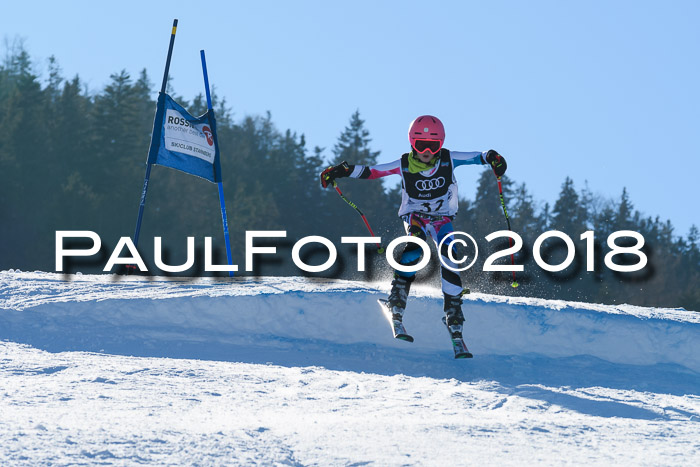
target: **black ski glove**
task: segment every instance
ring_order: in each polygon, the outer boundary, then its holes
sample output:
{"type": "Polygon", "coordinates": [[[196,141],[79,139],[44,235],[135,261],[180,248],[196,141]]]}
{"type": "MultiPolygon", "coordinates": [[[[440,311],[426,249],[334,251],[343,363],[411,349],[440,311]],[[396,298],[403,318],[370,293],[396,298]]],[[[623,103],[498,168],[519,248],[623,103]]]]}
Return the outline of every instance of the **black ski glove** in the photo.
{"type": "Polygon", "coordinates": [[[505,158],[496,151],[491,149],[487,151],[485,158],[485,163],[490,164],[494,172],[497,177],[501,177],[505,173],[507,168],[507,164],[505,158]]]}
{"type": "Polygon", "coordinates": [[[324,170],[320,175],[321,185],[323,188],[327,188],[328,185],[333,183],[334,180],[338,178],[348,177],[350,175],[351,171],[350,167],[347,162],[343,161],[343,162],[336,166],[331,166],[324,170]]]}

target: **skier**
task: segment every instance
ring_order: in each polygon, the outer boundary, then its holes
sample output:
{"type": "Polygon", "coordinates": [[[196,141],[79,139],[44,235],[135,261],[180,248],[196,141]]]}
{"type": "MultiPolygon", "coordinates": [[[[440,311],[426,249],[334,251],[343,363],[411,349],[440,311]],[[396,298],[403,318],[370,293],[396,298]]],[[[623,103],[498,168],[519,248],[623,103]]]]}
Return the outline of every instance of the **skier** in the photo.
{"type": "MultiPolygon", "coordinates": [[[[458,211],[458,195],[454,169],[462,165],[489,164],[499,178],[505,173],[507,166],[505,159],[495,150],[480,152],[463,152],[451,151],[443,147],[445,132],[442,122],[436,117],[429,115],[418,116],[410,125],[408,134],[411,150],[392,162],[373,166],[351,165],[344,161],[338,165],[329,167],[321,173],[321,184],[324,189],[336,179],[346,177],[365,179],[376,179],[391,175],[400,175],[402,180],[402,199],[398,214],[403,220],[407,234],[425,241],[429,235],[437,244],[453,231],[452,221],[458,211]]],[[[444,300],[445,323],[451,336],[456,358],[471,357],[462,339],[463,312],[461,308],[463,288],[459,274],[444,265],[457,269],[448,256],[448,241],[439,253],[444,261],[441,268],[442,288],[444,300]]],[[[396,270],[386,305],[393,321],[395,337],[411,341],[412,337],[406,334],[402,321],[408,295],[416,272],[404,272],[396,270]]],[[[422,249],[416,243],[407,243],[404,248],[399,263],[408,266],[417,264],[422,256],[422,249]]]]}

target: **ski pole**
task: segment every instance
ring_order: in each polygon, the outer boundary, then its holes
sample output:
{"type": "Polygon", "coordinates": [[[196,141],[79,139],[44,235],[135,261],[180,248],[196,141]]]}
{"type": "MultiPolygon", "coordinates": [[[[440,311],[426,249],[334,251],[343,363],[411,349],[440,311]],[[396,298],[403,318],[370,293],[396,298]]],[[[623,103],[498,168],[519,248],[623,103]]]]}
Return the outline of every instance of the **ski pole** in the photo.
{"type": "MultiPolygon", "coordinates": [[[[332,183],[335,190],[346,203],[358,212],[371,235],[371,236],[376,238],[376,236],[373,232],[365,216],[359,208],[342,193],[338,186],[336,181],[334,179],[332,183]]],[[[377,250],[379,254],[383,254],[385,250],[384,249],[379,241],[377,242],[378,248],[377,250]]]]}
{"type": "MultiPolygon", "coordinates": [[[[500,201],[505,217],[507,224],[508,230],[512,231],[507,211],[504,200],[503,193],[502,185],[500,176],[496,176],[498,185],[500,201]]],[[[514,288],[518,287],[519,285],[516,280],[515,271],[512,271],[513,279],[511,286],[514,288]]],[[[511,254],[511,264],[514,265],[514,254],[511,254]]],[[[512,247],[512,240],[509,236],[509,247],[512,247]]]]}

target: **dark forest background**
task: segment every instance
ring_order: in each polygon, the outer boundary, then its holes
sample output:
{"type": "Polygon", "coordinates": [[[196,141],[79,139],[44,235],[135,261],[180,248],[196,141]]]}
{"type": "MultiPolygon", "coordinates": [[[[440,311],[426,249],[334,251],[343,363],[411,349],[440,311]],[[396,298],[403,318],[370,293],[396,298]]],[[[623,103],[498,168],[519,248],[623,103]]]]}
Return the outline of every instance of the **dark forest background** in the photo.
{"type": "MultiPolygon", "coordinates": [[[[21,45],[7,49],[0,72],[0,269],[54,271],[55,230],[93,230],[101,236],[104,247],[96,258],[70,260],[66,270],[100,273],[119,238],[133,235],[155,109],[154,86],[144,70],[134,77],[124,70],[111,75],[109,84],[98,91],[89,91],[79,77],[65,78],[53,56],[46,64],[35,64],[21,45]]],[[[485,273],[480,269],[488,254],[504,247],[504,242],[488,244],[483,236],[506,227],[496,181],[491,171],[483,170],[477,187],[461,187],[460,209],[454,229],[471,233],[478,240],[481,253],[476,266],[461,274],[471,291],[608,303],[626,303],[700,310],[700,233],[694,225],[686,235],[677,235],[670,221],[638,212],[624,187],[616,199],[605,199],[566,177],[555,205],[534,201],[525,183],[503,177],[504,194],[513,229],[526,241],[515,262],[525,265],[525,273],[518,273],[519,289],[510,288],[510,273],[485,273]],[[614,273],[603,265],[607,235],[618,230],[634,230],[644,235],[649,265],[639,273],[614,273]],[[577,249],[576,262],[560,273],[547,273],[535,265],[531,248],[538,235],[552,229],[563,231],[573,239],[577,249]],[[585,271],[585,242],[578,237],[590,229],[596,232],[595,272],[585,271]]],[[[367,273],[356,272],[356,255],[351,247],[340,245],[340,236],[367,236],[361,218],[331,190],[321,190],[317,176],[324,167],[344,160],[358,164],[376,164],[379,152],[371,148],[371,138],[358,110],[351,115],[332,148],[307,148],[303,134],[276,128],[270,114],[233,119],[231,107],[214,93],[223,176],[234,262],[239,265],[239,275],[302,275],[290,260],[293,242],[307,235],[322,235],[338,244],[339,260],[331,270],[310,276],[345,278],[359,280],[389,280],[392,270],[370,245],[366,250],[370,262],[367,273]],[[278,246],[278,255],[256,261],[254,272],[245,272],[244,235],[247,230],[287,230],[287,238],[258,243],[278,246]]],[[[187,236],[196,236],[198,262],[188,275],[203,275],[203,237],[213,236],[216,262],[226,261],[216,185],[198,178],[156,165],[152,173],[139,249],[153,274],[162,274],[153,265],[153,236],[163,236],[165,261],[175,265],[185,262],[187,236]]],[[[379,181],[340,180],[342,191],[362,209],[385,245],[404,231],[396,214],[400,200],[399,188],[379,181]]],[[[195,116],[205,112],[207,103],[201,94],[189,100],[169,89],[169,93],[195,116]]],[[[550,240],[544,243],[544,256],[552,265],[561,262],[565,254],[562,241],[550,240]]],[[[321,264],[327,257],[326,249],[309,246],[301,251],[308,264],[321,264]]],[[[419,273],[419,280],[440,286],[436,256],[431,266],[419,273]]],[[[614,261],[634,263],[637,257],[622,254],[614,261]]]]}

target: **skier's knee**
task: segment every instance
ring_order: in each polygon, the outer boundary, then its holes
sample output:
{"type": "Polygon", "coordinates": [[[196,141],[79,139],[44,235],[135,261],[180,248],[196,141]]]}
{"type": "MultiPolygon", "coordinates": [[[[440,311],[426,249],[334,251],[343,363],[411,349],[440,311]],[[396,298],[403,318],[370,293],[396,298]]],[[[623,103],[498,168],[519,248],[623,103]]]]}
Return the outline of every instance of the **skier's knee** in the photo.
{"type": "Polygon", "coordinates": [[[446,260],[450,258],[461,258],[460,252],[457,248],[457,243],[449,241],[445,241],[442,245],[439,254],[446,260]]]}
{"type": "MultiPolygon", "coordinates": [[[[423,249],[418,245],[414,243],[407,243],[402,253],[400,258],[399,263],[404,266],[414,266],[419,263],[423,255],[423,249]]],[[[410,274],[412,275],[416,273],[410,274]]]]}
{"type": "Polygon", "coordinates": [[[419,262],[423,255],[422,249],[418,248],[414,249],[410,249],[406,248],[403,252],[399,261],[401,265],[408,266],[413,266],[419,262]]]}

